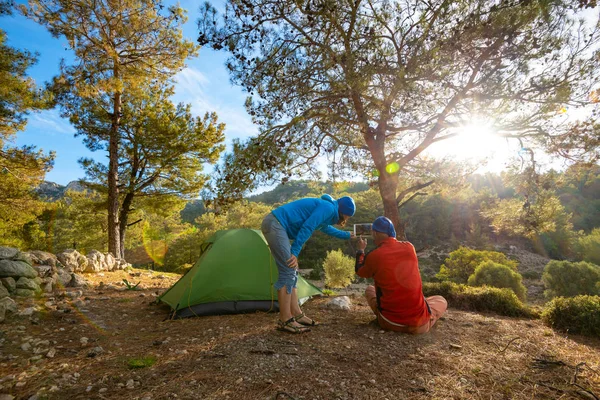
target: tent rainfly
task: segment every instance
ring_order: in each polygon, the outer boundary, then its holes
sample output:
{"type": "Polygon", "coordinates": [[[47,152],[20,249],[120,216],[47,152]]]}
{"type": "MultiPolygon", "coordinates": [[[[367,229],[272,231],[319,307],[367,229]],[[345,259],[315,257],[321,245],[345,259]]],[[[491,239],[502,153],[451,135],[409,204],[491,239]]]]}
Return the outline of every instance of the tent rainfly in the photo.
{"type": "MultiPolygon", "coordinates": [[[[174,312],[174,318],[198,316],[242,313],[260,311],[278,311],[277,294],[273,287],[278,277],[277,267],[261,231],[248,229],[219,230],[201,245],[201,255],[193,267],[188,270],[186,274],[161,296],[159,300],[169,305],[174,312]]],[[[299,276],[298,281],[298,297],[304,300],[323,292],[299,276]]]]}

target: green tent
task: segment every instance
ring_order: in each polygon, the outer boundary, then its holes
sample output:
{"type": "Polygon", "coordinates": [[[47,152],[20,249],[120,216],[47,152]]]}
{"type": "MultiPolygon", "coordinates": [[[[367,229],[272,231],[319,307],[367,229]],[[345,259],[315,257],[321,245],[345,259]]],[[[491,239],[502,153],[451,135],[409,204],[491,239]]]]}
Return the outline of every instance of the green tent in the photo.
{"type": "MultiPolygon", "coordinates": [[[[173,310],[177,318],[206,315],[232,314],[259,311],[278,311],[277,294],[273,287],[278,277],[277,267],[265,239],[260,231],[247,229],[219,230],[201,246],[201,255],[196,263],[187,273],[158,299],[169,305],[173,310]]],[[[321,294],[320,290],[299,276],[298,281],[298,298],[307,298],[314,295],[321,294]]]]}

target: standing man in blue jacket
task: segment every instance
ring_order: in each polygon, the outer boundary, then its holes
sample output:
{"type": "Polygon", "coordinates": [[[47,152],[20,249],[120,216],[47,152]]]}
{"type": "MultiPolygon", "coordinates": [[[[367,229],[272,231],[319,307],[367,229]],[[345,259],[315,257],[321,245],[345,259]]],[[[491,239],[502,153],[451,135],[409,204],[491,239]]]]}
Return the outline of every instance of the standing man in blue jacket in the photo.
{"type": "Polygon", "coordinates": [[[354,215],[356,207],[353,198],[345,196],[335,201],[330,195],[326,194],[319,198],[306,198],[294,201],[279,207],[266,216],[262,223],[261,229],[267,241],[278,268],[279,277],[274,286],[278,293],[279,313],[278,329],[292,333],[301,333],[311,329],[307,327],[316,325],[315,321],[303,314],[300,308],[297,294],[298,264],[298,256],[304,244],[317,229],[331,236],[347,240],[354,236],[349,232],[339,230],[330,225],[338,224],[343,227],[349,218],[354,215]],[[292,239],[294,244],[289,244],[292,239]]]}

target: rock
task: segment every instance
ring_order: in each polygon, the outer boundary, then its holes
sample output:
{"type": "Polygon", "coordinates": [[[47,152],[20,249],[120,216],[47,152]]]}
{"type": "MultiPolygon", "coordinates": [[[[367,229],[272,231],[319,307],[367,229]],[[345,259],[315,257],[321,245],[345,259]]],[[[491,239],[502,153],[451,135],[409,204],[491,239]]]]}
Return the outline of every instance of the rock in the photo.
{"type": "Polygon", "coordinates": [[[17,305],[14,300],[8,297],[7,297],[0,299],[0,308],[4,308],[7,311],[13,313],[17,313],[17,305]]]}
{"type": "Polygon", "coordinates": [[[41,291],[41,290],[38,284],[33,280],[25,277],[22,277],[17,280],[16,285],[17,289],[26,289],[31,290],[35,292],[37,292],[41,291]]]}
{"type": "Polygon", "coordinates": [[[49,277],[53,275],[54,271],[52,267],[47,265],[34,265],[33,267],[37,272],[39,277],[49,277]]]}
{"type": "Polygon", "coordinates": [[[46,355],[47,358],[54,358],[55,354],[56,354],[56,350],[55,348],[51,348],[51,350],[50,348],[46,355]]]}
{"type": "Polygon", "coordinates": [[[65,266],[65,268],[71,272],[80,272],[86,270],[88,263],[88,259],[75,250],[71,249],[68,249],[56,255],[59,262],[65,266]]]}
{"type": "Polygon", "coordinates": [[[56,267],[58,262],[57,258],[54,254],[38,250],[34,250],[27,253],[35,264],[45,265],[53,267],[56,267]]]}
{"type": "Polygon", "coordinates": [[[52,293],[53,291],[53,283],[51,279],[49,281],[45,281],[41,286],[42,291],[45,293],[52,293]]]}
{"type": "Polygon", "coordinates": [[[88,352],[87,357],[93,358],[100,354],[101,354],[105,351],[104,350],[102,347],[98,346],[96,347],[95,347],[91,350],[88,352]]]}
{"type": "Polygon", "coordinates": [[[19,312],[19,316],[29,316],[34,315],[32,314],[38,310],[34,307],[28,307],[19,312]]]}
{"type": "Polygon", "coordinates": [[[14,278],[10,277],[5,277],[7,278],[1,278],[2,283],[5,288],[7,288],[10,293],[14,292],[14,291],[16,288],[16,282],[14,278]]]}
{"type": "Polygon", "coordinates": [[[104,255],[100,252],[96,250],[91,250],[87,255],[88,264],[85,272],[99,272],[107,269],[106,260],[104,255]]]}
{"type": "Polygon", "coordinates": [[[126,384],[126,388],[129,389],[134,389],[134,381],[133,379],[129,379],[126,384]]]}
{"type": "Polygon", "coordinates": [[[31,349],[31,344],[27,342],[21,345],[21,349],[24,351],[30,351],[31,349]]]}
{"type": "Polygon", "coordinates": [[[84,277],[80,275],[73,273],[72,275],[72,279],[69,285],[71,287],[76,287],[76,288],[89,286],[88,285],[88,284],[84,277]]]}
{"type": "Polygon", "coordinates": [[[35,295],[35,291],[27,289],[16,289],[14,294],[19,297],[31,297],[35,295]]]}
{"type": "Polygon", "coordinates": [[[63,287],[67,287],[70,283],[72,279],[72,275],[66,270],[62,269],[58,269],[58,283],[63,287]]]}
{"type": "Polygon", "coordinates": [[[88,344],[88,340],[90,340],[86,337],[81,337],[80,339],[80,343],[85,346],[86,345],[88,344]]]}
{"type": "Polygon", "coordinates": [[[329,308],[339,309],[343,310],[350,311],[352,303],[349,297],[347,296],[339,296],[341,297],[336,297],[329,301],[325,306],[329,308]]]}
{"type": "Polygon", "coordinates": [[[3,298],[8,297],[9,295],[9,290],[2,285],[0,285],[0,299],[3,298]]]}
{"type": "Polygon", "coordinates": [[[104,393],[109,390],[106,388],[100,388],[99,391],[99,393],[104,393]]]}
{"type": "Polygon", "coordinates": [[[116,262],[115,258],[111,253],[107,253],[105,258],[106,262],[106,269],[109,271],[113,271],[115,268],[116,262]]]}
{"type": "Polygon", "coordinates": [[[0,260],[0,278],[9,277],[17,278],[21,277],[34,278],[38,275],[34,268],[30,265],[23,261],[17,261],[2,259],[4,260],[0,260]]]}
{"type": "Polygon", "coordinates": [[[0,246],[0,259],[8,259],[12,260],[15,256],[16,257],[19,252],[19,250],[15,248],[9,247],[0,246]]]}
{"type": "Polygon", "coordinates": [[[82,296],[83,294],[84,293],[80,290],[73,290],[69,291],[66,291],[65,294],[68,297],[72,299],[76,299],[82,296]]]}

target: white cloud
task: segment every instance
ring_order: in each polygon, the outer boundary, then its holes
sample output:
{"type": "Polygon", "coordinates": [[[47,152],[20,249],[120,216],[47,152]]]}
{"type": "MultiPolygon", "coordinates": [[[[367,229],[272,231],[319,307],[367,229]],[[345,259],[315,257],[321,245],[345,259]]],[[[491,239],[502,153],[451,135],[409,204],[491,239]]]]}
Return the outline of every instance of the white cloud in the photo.
{"type": "Polygon", "coordinates": [[[228,81],[224,83],[222,78],[212,74],[208,76],[199,70],[189,66],[176,75],[176,82],[174,100],[191,104],[193,114],[202,115],[207,112],[216,112],[220,121],[226,124],[226,136],[228,143],[234,138],[246,138],[258,133],[258,129],[252,122],[244,107],[244,95],[240,88],[233,86],[228,81]]]}
{"type": "Polygon", "coordinates": [[[49,111],[44,111],[30,115],[27,127],[28,130],[33,129],[42,131],[48,134],[54,134],[56,133],[73,135],[76,131],[67,119],[61,117],[57,110],[47,110],[49,111]]]}

